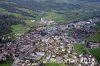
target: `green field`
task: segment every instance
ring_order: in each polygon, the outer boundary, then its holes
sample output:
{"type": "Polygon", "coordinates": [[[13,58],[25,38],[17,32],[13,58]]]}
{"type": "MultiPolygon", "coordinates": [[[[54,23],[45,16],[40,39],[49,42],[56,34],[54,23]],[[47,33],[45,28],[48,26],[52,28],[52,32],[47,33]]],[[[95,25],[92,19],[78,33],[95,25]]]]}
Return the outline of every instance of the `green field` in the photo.
{"type": "Polygon", "coordinates": [[[96,26],[92,27],[95,29],[93,30],[100,31],[100,22],[98,22],[97,21],[96,26]]]}
{"type": "Polygon", "coordinates": [[[11,66],[12,62],[11,64],[11,59],[7,59],[7,60],[2,62],[1,64],[0,62],[0,66],[11,66]]]}
{"type": "MultiPolygon", "coordinates": [[[[100,33],[96,33],[92,35],[90,35],[90,36],[86,38],[86,40],[91,41],[100,42],[100,33]]],[[[98,32],[99,30],[100,32],[100,22],[98,22],[97,21],[96,26],[95,26],[92,28],[98,32]]]]}
{"type": "Polygon", "coordinates": [[[45,66],[67,66],[65,64],[61,63],[62,64],[52,63],[46,63],[45,66]]]}
{"type": "Polygon", "coordinates": [[[95,33],[97,34],[94,34],[88,37],[87,40],[90,41],[100,42],[100,33],[95,33]]]}
{"type": "Polygon", "coordinates": [[[53,20],[58,23],[66,23],[67,21],[64,15],[65,14],[60,14],[53,12],[45,12],[43,18],[46,19],[53,20]]]}
{"type": "Polygon", "coordinates": [[[31,21],[33,20],[25,20],[26,26],[30,27],[34,26],[38,26],[39,24],[40,23],[34,22],[31,21]]]}
{"type": "Polygon", "coordinates": [[[17,25],[13,25],[11,26],[12,28],[12,32],[16,34],[22,34],[28,31],[30,28],[27,27],[21,24],[17,25]]]}
{"type": "Polygon", "coordinates": [[[100,48],[96,48],[94,49],[89,49],[90,53],[96,58],[99,63],[100,63],[100,48]]]}
{"type": "Polygon", "coordinates": [[[85,46],[81,44],[73,44],[74,48],[76,52],[76,53],[81,54],[85,53],[84,52],[84,50],[85,46]]]}
{"type": "Polygon", "coordinates": [[[0,15],[10,15],[23,19],[35,19],[33,17],[27,16],[26,16],[22,14],[11,12],[9,12],[5,9],[0,7],[0,15]]]}
{"type": "Polygon", "coordinates": [[[0,62],[0,66],[11,66],[11,64],[10,60],[6,60],[8,61],[5,61],[1,63],[0,62]]]}
{"type": "Polygon", "coordinates": [[[25,20],[26,25],[21,24],[15,25],[10,26],[12,27],[12,32],[16,34],[23,34],[28,31],[30,30],[31,29],[29,28],[34,29],[36,28],[31,28],[31,27],[39,25],[37,22],[33,22],[30,20],[25,20]]]}

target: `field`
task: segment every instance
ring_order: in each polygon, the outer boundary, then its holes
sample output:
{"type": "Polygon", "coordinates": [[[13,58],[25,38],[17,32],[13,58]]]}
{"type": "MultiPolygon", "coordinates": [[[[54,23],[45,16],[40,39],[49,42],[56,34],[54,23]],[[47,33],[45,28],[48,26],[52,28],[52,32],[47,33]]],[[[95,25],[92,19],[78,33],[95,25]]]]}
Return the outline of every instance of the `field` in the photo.
{"type": "Polygon", "coordinates": [[[90,53],[96,58],[99,63],[100,63],[100,48],[96,48],[94,49],[89,49],[90,53]]]}
{"type": "Polygon", "coordinates": [[[11,66],[10,60],[6,60],[8,61],[5,61],[1,63],[0,62],[0,66],[11,66]]]}
{"type": "Polygon", "coordinates": [[[78,54],[83,54],[84,52],[84,50],[85,46],[81,44],[75,44],[73,45],[75,50],[78,54]]]}
{"type": "Polygon", "coordinates": [[[100,31],[100,22],[98,22],[97,22],[95,27],[94,25],[94,30],[99,31],[100,31]]]}
{"type": "Polygon", "coordinates": [[[52,63],[46,63],[45,66],[67,66],[65,64],[61,63],[62,64],[52,63]]]}
{"type": "Polygon", "coordinates": [[[55,12],[45,12],[43,18],[46,19],[53,20],[58,23],[66,23],[67,21],[64,15],[65,14],[59,14],[55,12]]]}
{"type": "Polygon", "coordinates": [[[9,12],[4,9],[0,7],[0,15],[10,15],[23,19],[33,19],[33,17],[25,16],[22,14],[17,13],[9,12]]]}
{"type": "MultiPolygon", "coordinates": [[[[30,20],[25,20],[26,25],[21,24],[15,25],[10,26],[12,27],[12,32],[16,34],[22,34],[30,30],[31,27],[39,25],[38,23],[34,22],[33,22],[30,20]]],[[[34,29],[34,28],[33,27],[33,29],[34,29]]]]}
{"type": "Polygon", "coordinates": [[[25,20],[26,26],[30,27],[34,26],[38,26],[39,24],[40,23],[34,22],[31,21],[33,20],[25,20]]]}
{"type": "Polygon", "coordinates": [[[95,33],[97,34],[94,34],[88,37],[87,40],[90,41],[100,42],[100,33],[95,33]]]}
{"type": "Polygon", "coordinates": [[[1,64],[0,62],[0,66],[11,66],[11,59],[7,59],[9,60],[3,61],[1,64]]]}
{"type": "Polygon", "coordinates": [[[28,31],[30,28],[27,27],[21,24],[17,25],[10,26],[12,27],[12,32],[16,34],[22,34],[28,31]]]}

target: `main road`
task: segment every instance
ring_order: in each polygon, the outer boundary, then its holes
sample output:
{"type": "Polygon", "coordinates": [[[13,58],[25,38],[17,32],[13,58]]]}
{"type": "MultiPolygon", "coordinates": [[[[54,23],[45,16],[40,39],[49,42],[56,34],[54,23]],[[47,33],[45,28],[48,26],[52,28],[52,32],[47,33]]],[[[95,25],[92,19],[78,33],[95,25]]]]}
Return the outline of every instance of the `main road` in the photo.
{"type": "Polygon", "coordinates": [[[33,52],[33,47],[31,45],[24,49],[25,51],[25,53],[20,55],[18,58],[16,58],[11,66],[17,66],[18,62],[20,62],[21,58],[22,59],[29,54],[33,52]]]}

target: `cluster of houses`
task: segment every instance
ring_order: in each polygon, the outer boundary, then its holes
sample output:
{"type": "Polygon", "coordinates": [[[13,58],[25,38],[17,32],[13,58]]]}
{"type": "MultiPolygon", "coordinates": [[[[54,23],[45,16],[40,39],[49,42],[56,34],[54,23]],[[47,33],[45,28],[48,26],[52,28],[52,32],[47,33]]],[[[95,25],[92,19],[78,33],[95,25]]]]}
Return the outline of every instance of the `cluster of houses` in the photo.
{"type": "Polygon", "coordinates": [[[95,59],[95,58],[90,55],[79,55],[75,52],[73,44],[71,44],[71,41],[67,38],[66,38],[63,36],[51,36],[45,35],[47,36],[43,36],[37,39],[39,40],[36,40],[34,46],[33,45],[34,49],[33,52],[25,56],[23,60],[22,60],[17,64],[20,66],[40,66],[41,63],[42,65],[42,66],[46,63],[65,63],[67,66],[67,64],[71,65],[74,64],[72,65],[82,66],[86,65],[90,66],[94,66],[98,64],[97,63],[95,59]]]}
{"type": "Polygon", "coordinates": [[[10,42],[8,43],[1,46],[3,47],[0,47],[0,60],[2,61],[6,60],[7,56],[9,56],[13,58],[18,57],[20,53],[19,49],[16,44],[14,44],[10,42]]]}
{"type": "Polygon", "coordinates": [[[100,43],[91,42],[87,42],[87,47],[90,48],[100,48],[100,43]]]}
{"type": "Polygon", "coordinates": [[[51,25],[57,24],[54,22],[54,21],[42,18],[41,19],[39,22],[41,25],[48,25],[46,26],[51,25]]]}
{"type": "Polygon", "coordinates": [[[87,56],[79,55],[80,59],[80,63],[82,63],[89,66],[93,66],[97,65],[97,63],[94,57],[90,56],[92,55],[87,56]]]}
{"type": "MultiPolygon", "coordinates": [[[[60,33],[59,28],[55,26],[47,29],[47,27],[45,28],[46,27],[41,27],[35,31],[30,32],[25,34],[24,35],[17,38],[15,42],[10,42],[6,44],[5,44],[1,47],[0,48],[0,61],[2,60],[6,60],[6,55],[11,55],[14,60],[13,64],[11,65],[14,66],[42,66],[46,63],[65,63],[66,65],[69,64],[73,64],[77,66],[87,65],[88,66],[93,66],[97,65],[97,63],[95,59],[96,58],[90,57],[92,56],[78,55],[75,51],[72,43],[73,41],[68,37],[66,38],[64,34],[65,33],[60,33]]],[[[89,24],[92,22],[82,22],[74,24],[73,24],[75,28],[78,28],[82,26],[83,25],[89,24]]],[[[43,24],[48,25],[54,24],[54,21],[49,21],[49,20],[47,21],[41,18],[41,22],[39,23],[43,24]]],[[[73,25],[69,25],[66,27],[70,27],[73,25]]],[[[93,47],[92,44],[91,47],[93,47]]]]}

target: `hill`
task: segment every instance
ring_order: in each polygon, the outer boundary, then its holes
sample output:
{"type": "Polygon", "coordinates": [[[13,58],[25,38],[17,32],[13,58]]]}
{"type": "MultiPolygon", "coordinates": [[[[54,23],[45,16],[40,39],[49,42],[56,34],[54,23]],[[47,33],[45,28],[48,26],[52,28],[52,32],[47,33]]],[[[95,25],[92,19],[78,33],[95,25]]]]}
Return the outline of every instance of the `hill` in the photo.
{"type": "MultiPolygon", "coordinates": [[[[18,18],[19,21],[35,20],[39,21],[37,20],[40,20],[40,18],[44,18],[46,19],[53,20],[58,23],[60,24],[64,24],[69,22],[82,20],[86,20],[90,18],[92,18],[99,17],[100,15],[100,1],[98,0],[0,0],[0,17],[2,17],[2,15],[5,16],[13,16],[14,18],[18,18]]],[[[15,24],[11,25],[10,24],[8,28],[11,28],[9,29],[10,33],[13,32],[15,33],[16,31],[16,33],[21,32],[16,30],[18,30],[23,26],[19,24],[21,23],[16,24],[18,25],[15,24]],[[18,28],[15,29],[16,25],[18,28]],[[18,27],[19,25],[20,27],[20,28],[18,27]]],[[[3,24],[7,25],[5,24],[9,22],[9,23],[11,22],[8,21],[3,24]]],[[[21,30],[24,32],[26,32],[26,30],[24,31],[25,30],[21,30]]],[[[27,28],[26,26],[23,27],[27,28]]],[[[0,30],[2,30],[1,27],[0,30]]],[[[8,19],[10,19],[9,17],[8,19]]],[[[26,22],[22,22],[24,23],[26,22]]],[[[6,30],[8,30],[7,28],[6,30]]],[[[6,18],[5,19],[6,21],[6,18]]],[[[9,32],[8,33],[9,35],[9,32]]]]}

